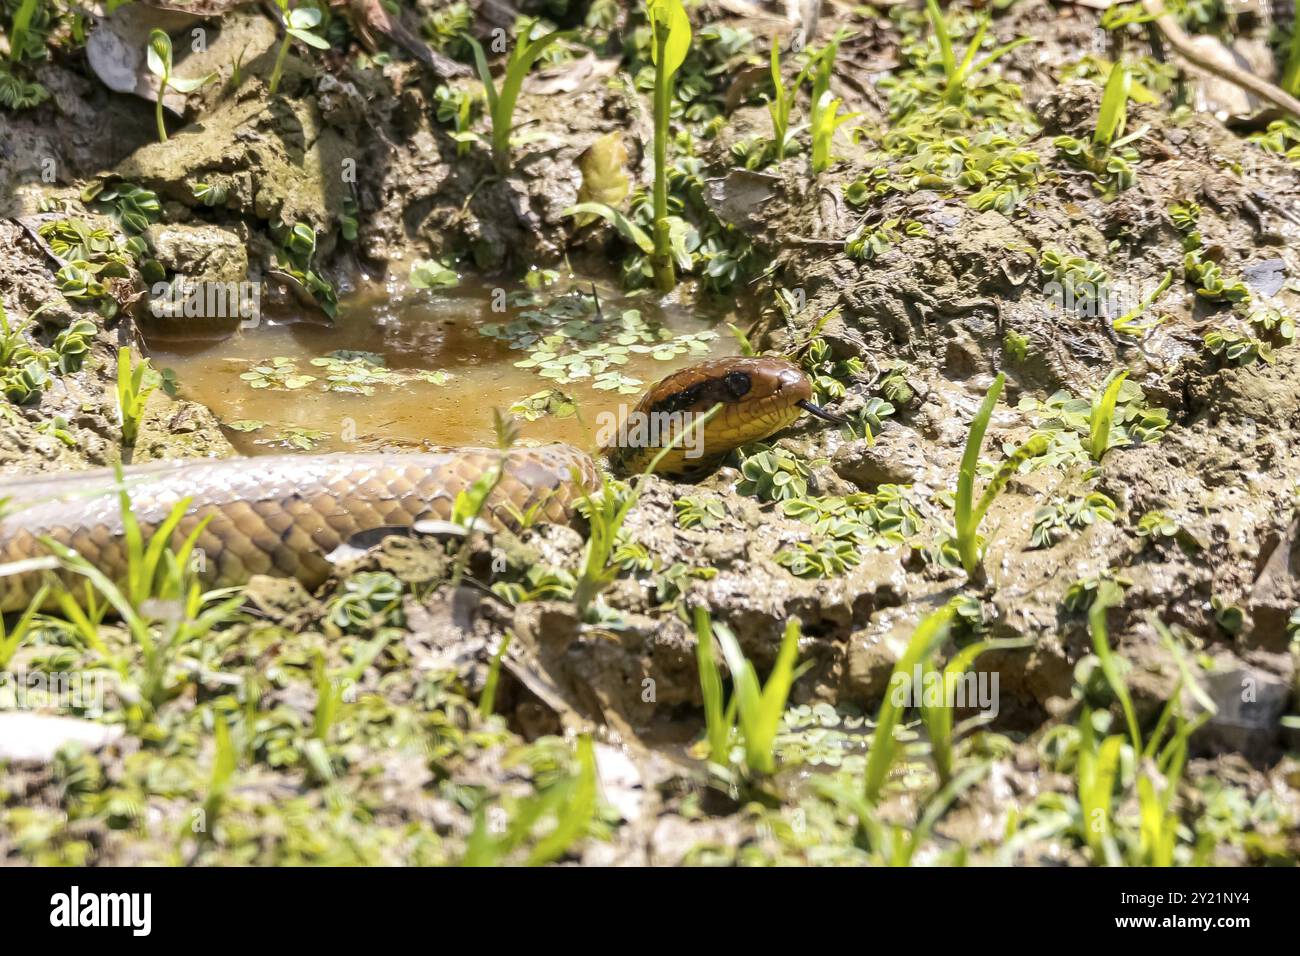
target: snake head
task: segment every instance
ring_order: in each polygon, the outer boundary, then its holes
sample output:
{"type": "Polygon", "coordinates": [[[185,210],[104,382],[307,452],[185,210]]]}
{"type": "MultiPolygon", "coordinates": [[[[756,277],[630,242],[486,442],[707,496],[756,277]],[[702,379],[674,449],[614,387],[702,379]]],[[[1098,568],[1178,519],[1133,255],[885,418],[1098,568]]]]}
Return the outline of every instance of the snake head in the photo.
{"type": "Polygon", "coordinates": [[[686,423],[697,422],[717,407],[707,422],[661,460],[657,470],[664,475],[692,476],[715,468],[729,452],[742,445],[767,438],[796,421],[804,409],[828,418],[828,414],[812,404],[813,386],[803,370],[783,358],[753,356],[731,357],[708,360],[669,375],[649,389],[614,439],[603,442],[616,468],[626,472],[643,470],[681,429],[663,426],[646,430],[651,440],[639,440],[633,429],[648,422],[652,426],[677,418],[686,423]]]}

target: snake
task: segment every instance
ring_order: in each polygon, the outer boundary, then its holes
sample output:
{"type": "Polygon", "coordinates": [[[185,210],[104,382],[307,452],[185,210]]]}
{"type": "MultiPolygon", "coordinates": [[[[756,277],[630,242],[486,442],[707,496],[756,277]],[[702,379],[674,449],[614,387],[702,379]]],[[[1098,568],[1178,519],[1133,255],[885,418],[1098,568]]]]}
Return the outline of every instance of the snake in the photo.
{"type": "MultiPolygon", "coordinates": [[[[0,480],[0,613],[27,608],[48,578],[51,550],[71,549],[112,580],[122,580],[129,571],[123,496],[146,542],[185,503],[184,514],[171,530],[172,542],[193,540],[200,580],[212,588],[240,585],[259,574],[294,578],[314,590],[331,575],[338,548],[387,530],[397,533],[427,521],[450,522],[457,497],[491,474],[480,515],[487,524],[519,529],[526,521],[570,524],[579,502],[602,489],[602,476],[592,456],[570,444],[554,444],[504,449],[458,447],[419,452],[361,452],[159,462],[114,469],[0,480]]],[[[649,387],[625,421],[676,423],[646,440],[603,447],[611,468],[622,475],[653,470],[663,477],[690,479],[714,470],[739,446],[770,437],[796,421],[804,411],[840,424],[844,420],[813,403],[810,379],[798,366],[780,357],[734,356],[702,362],[671,374],[649,387]]],[[[64,587],[74,583],[75,574],[65,567],[58,572],[64,587]]]]}

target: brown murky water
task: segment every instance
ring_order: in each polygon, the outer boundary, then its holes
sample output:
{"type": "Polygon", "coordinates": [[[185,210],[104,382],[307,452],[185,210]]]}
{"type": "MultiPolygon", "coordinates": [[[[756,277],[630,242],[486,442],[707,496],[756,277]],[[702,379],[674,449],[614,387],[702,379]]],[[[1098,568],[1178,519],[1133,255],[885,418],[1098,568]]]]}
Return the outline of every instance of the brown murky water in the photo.
{"type": "MultiPolygon", "coordinates": [[[[573,401],[574,412],[563,417],[551,414],[520,422],[524,442],[565,441],[593,451],[602,415],[633,407],[645,389],[668,373],[712,355],[733,354],[737,345],[723,323],[736,317],[720,312],[705,317],[671,305],[660,307],[649,297],[622,298],[608,286],[598,285],[603,316],[621,315],[623,310],[638,309],[646,327],[667,343],[680,336],[701,336],[690,351],[668,357],[634,350],[615,371],[641,382],[634,390],[600,389],[594,374],[563,384],[542,376],[538,368],[517,368],[539,344],[521,350],[479,331],[486,325],[518,323],[530,307],[510,304],[502,312],[500,287],[464,283],[453,289],[438,292],[390,288],[376,282],[341,301],[335,326],[269,319],[220,341],[149,340],[154,366],[175,372],[178,396],[205,404],[219,416],[237,449],[249,456],[293,449],[331,451],[442,445],[492,445],[495,441],[493,407],[503,410],[554,387],[573,401]],[[389,374],[355,383],[327,381],[337,370],[311,364],[340,350],[378,355],[389,374]],[[257,388],[244,374],[283,358],[292,367],[267,387],[257,388]],[[311,375],[316,379],[294,388],[283,388],[284,378],[311,375]]],[[[522,285],[506,289],[522,295],[522,285]]]]}

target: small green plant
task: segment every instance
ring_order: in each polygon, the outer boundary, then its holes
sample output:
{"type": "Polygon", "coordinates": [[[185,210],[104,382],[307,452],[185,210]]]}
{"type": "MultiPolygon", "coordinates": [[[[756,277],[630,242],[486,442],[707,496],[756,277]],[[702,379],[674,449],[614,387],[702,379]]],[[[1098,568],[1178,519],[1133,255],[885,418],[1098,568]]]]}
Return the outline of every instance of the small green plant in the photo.
{"type": "Polygon", "coordinates": [[[737,487],[738,493],[752,495],[766,501],[780,501],[802,497],[807,493],[808,470],[806,465],[792,454],[782,449],[759,445],[756,452],[745,457],[741,468],[742,478],[737,487]]]}
{"type": "Polygon", "coordinates": [[[38,82],[22,78],[14,73],[22,60],[38,59],[45,56],[45,38],[34,26],[40,6],[40,0],[22,0],[14,13],[8,34],[9,40],[9,63],[0,65],[0,104],[11,110],[31,109],[49,98],[49,91],[38,82]]]}
{"type": "MultiPolygon", "coordinates": [[[[724,707],[724,693],[721,676],[714,653],[714,629],[707,609],[701,606],[694,609],[694,625],[696,637],[696,656],[706,721],[706,738],[710,760],[724,767],[729,764],[732,732],[735,722],[735,707],[739,697],[733,695],[731,707],[724,707]]],[[[719,630],[724,626],[718,625],[719,630]]]]}
{"type": "Polygon", "coordinates": [[[275,97],[281,79],[284,63],[292,40],[296,39],[316,49],[328,50],[330,45],[327,40],[315,32],[320,26],[322,19],[321,10],[311,6],[290,8],[289,0],[275,0],[282,18],[285,34],[278,51],[269,84],[269,94],[275,97]]]}
{"type": "Polygon", "coordinates": [[[773,96],[767,105],[773,128],[773,138],[772,145],[775,159],[778,163],[786,158],[796,131],[791,131],[789,124],[791,111],[805,74],[801,71],[788,88],[784,83],[782,76],[778,37],[774,35],[771,42],[770,59],[770,71],[773,88],[773,96]]]}
{"type": "Polygon", "coordinates": [[[833,161],[832,149],[834,136],[839,127],[861,115],[860,113],[838,114],[843,101],[833,96],[830,90],[830,80],[841,37],[837,36],[812,58],[809,67],[813,72],[812,97],[809,126],[812,140],[811,168],[815,175],[828,169],[833,161]]]}
{"type": "Polygon", "coordinates": [[[147,533],[135,516],[119,469],[118,497],[127,570],[123,579],[117,583],[81,555],[49,537],[41,538],[43,544],[57,559],[65,575],[77,575],[87,581],[80,602],[71,587],[53,590],[63,618],[76,636],[118,672],[123,684],[136,690],[142,704],[152,713],[175,692],[176,658],[187,644],[201,639],[220,624],[233,620],[244,598],[237,588],[203,591],[194,568],[195,545],[210,519],[198,520],[176,548],[171,545],[192,502],[188,497],[177,502],[165,519],[147,533]],[[135,671],[122,656],[111,652],[100,635],[100,624],[109,608],[120,617],[141,656],[140,669],[135,671]],[[162,605],[170,609],[160,616],[155,609],[162,605]]]}
{"type": "Polygon", "coordinates": [[[1093,173],[1095,187],[1108,199],[1133,185],[1136,179],[1135,165],[1139,159],[1137,151],[1129,145],[1145,135],[1147,126],[1127,135],[1123,135],[1131,86],[1130,74],[1122,64],[1116,62],[1111,68],[1104,91],[1096,127],[1090,142],[1066,135],[1057,137],[1053,146],[1073,164],[1093,173]]]}
{"type": "Polygon", "coordinates": [[[507,630],[499,643],[497,650],[493,653],[478,708],[480,718],[484,720],[491,716],[495,708],[496,695],[503,663],[514,635],[512,631],[507,630]]]}
{"type": "Polygon", "coordinates": [[[400,581],[389,572],[359,572],[348,577],[344,582],[342,591],[327,604],[327,621],[343,633],[364,633],[388,625],[398,626],[402,623],[401,604],[404,592],[400,581]]]}
{"type": "Polygon", "coordinates": [[[1048,247],[1041,252],[1039,265],[1041,274],[1049,280],[1045,285],[1044,291],[1056,299],[1061,307],[1087,317],[1094,317],[1107,314],[1111,297],[1109,276],[1100,264],[1079,256],[1066,254],[1057,249],[1048,247]]]}
{"type": "MultiPolygon", "coordinates": [[[[895,663],[888,686],[877,716],[876,727],[872,737],[864,776],[863,795],[867,803],[874,806],[879,799],[898,748],[895,730],[904,710],[907,688],[911,687],[916,669],[930,658],[947,637],[955,612],[954,605],[950,602],[923,619],[914,631],[906,647],[895,663]]],[[[913,693],[919,693],[919,688],[913,688],[913,693]]]]}
{"type": "Polygon", "coordinates": [[[50,591],[49,585],[42,585],[34,595],[26,608],[14,624],[12,630],[7,630],[3,615],[0,615],[0,669],[6,668],[23,642],[34,633],[35,616],[43,606],[50,591]]]}
{"type": "Polygon", "coordinates": [[[143,359],[138,365],[133,365],[130,348],[123,347],[118,350],[116,391],[123,445],[129,447],[135,444],[147,401],[158,384],[158,378],[148,359],[143,359]]]}
{"type": "Polygon", "coordinates": [[[1217,262],[1204,258],[1201,248],[1197,247],[1186,252],[1184,259],[1184,268],[1187,281],[1197,286],[1196,294],[1212,302],[1241,303],[1247,302],[1251,299],[1250,289],[1242,280],[1225,278],[1221,267],[1217,262]]]}
{"type": "Polygon", "coordinates": [[[747,659],[730,628],[712,625],[706,610],[697,607],[694,617],[697,641],[697,659],[706,712],[706,727],[710,756],[714,762],[724,766],[728,763],[732,728],[737,718],[744,744],[745,764],[751,773],[768,774],[775,772],[775,741],[790,690],[800,671],[796,666],[800,625],[797,618],[788,619],[773,668],[765,685],[761,685],[752,663],[747,659]],[[721,646],[733,686],[732,699],[724,711],[721,679],[712,648],[715,637],[721,646]]]}
{"type": "Polygon", "coordinates": [[[97,330],[95,323],[87,319],[77,319],[56,335],[52,348],[57,357],[59,370],[65,374],[80,370],[90,349],[97,330]]]}
{"type": "Polygon", "coordinates": [[[461,866],[499,866],[517,852],[523,865],[538,866],[561,859],[594,824],[598,808],[598,779],[594,746],[590,735],[583,734],[576,742],[577,773],[569,773],[546,785],[517,805],[515,815],[503,834],[495,835],[488,826],[486,808],[480,807],[475,814],[473,829],[468,839],[461,866]],[[523,848],[543,820],[551,823],[549,829],[543,828],[526,854],[523,848]]]}
{"type": "Polygon", "coordinates": [[[1205,334],[1203,341],[1206,349],[1211,355],[1223,357],[1227,362],[1241,366],[1261,362],[1271,365],[1276,358],[1271,344],[1241,331],[1228,328],[1211,329],[1205,334]]]}
{"type": "Polygon", "coordinates": [[[727,517],[726,509],[721,499],[696,496],[687,496],[674,502],[678,526],[684,529],[699,528],[706,530],[712,530],[720,526],[727,517]]]}
{"type": "Polygon", "coordinates": [[[654,112],[653,252],[649,255],[656,286],[660,292],[670,292],[676,285],[672,229],[668,207],[668,142],[673,94],[673,77],[685,60],[691,43],[691,25],[681,0],[645,0],[652,33],[652,58],[655,65],[654,112]]]}
{"type": "MultiPolygon", "coordinates": [[[[928,655],[920,661],[924,682],[933,682],[943,690],[943,698],[935,704],[930,703],[929,694],[923,694],[920,688],[914,688],[914,696],[921,700],[921,715],[929,739],[931,754],[941,785],[949,785],[956,775],[955,771],[958,740],[954,732],[954,720],[957,701],[949,697],[951,691],[960,685],[963,676],[983,653],[993,650],[1005,650],[1030,646],[1033,640],[1026,638],[1011,639],[981,639],[962,647],[940,671],[932,667],[928,655]]],[[[961,606],[955,600],[952,605],[955,613],[960,616],[961,606]]]]}
{"type": "Polygon", "coordinates": [[[1127,370],[1122,370],[1110,377],[1105,387],[1094,397],[1089,422],[1088,450],[1093,460],[1099,463],[1107,450],[1112,447],[1112,428],[1115,418],[1115,410],[1121,389],[1128,374],[1127,370]]]}
{"type": "Polygon", "coordinates": [[[200,832],[200,842],[212,842],[215,838],[217,822],[226,803],[238,766],[238,752],[232,741],[229,725],[224,715],[217,714],[214,721],[214,760],[203,805],[203,826],[200,832]]]}
{"type": "MultiPolygon", "coordinates": [[[[619,564],[612,560],[620,541],[620,533],[627,516],[638,499],[645,482],[669,453],[679,446],[689,433],[683,428],[674,440],[658,452],[634,483],[622,489],[601,471],[601,491],[595,496],[584,494],[583,505],[589,525],[588,539],[584,550],[581,569],[574,588],[574,601],[580,616],[585,617],[596,599],[616,578],[620,570],[619,564]]],[[[698,427],[702,429],[722,407],[719,403],[703,416],[698,427]]]]}
{"type": "Polygon", "coordinates": [[[9,32],[9,61],[14,64],[26,56],[30,56],[32,46],[37,41],[43,50],[44,41],[31,30],[33,19],[39,6],[39,0],[22,0],[14,14],[9,32]]]}
{"type": "Polygon", "coordinates": [[[1140,317],[1171,287],[1175,273],[1170,269],[1155,290],[1131,310],[1113,320],[1112,327],[1116,334],[1140,338],[1164,321],[1164,317],[1148,322],[1139,322],[1140,317]]]}
{"type": "Polygon", "coordinates": [[[985,514],[1022,463],[1047,451],[1049,440],[1043,433],[1036,433],[1005,460],[991,478],[977,504],[974,499],[974,484],[985,433],[1005,381],[1005,374],[999,373],[987,393],[984,400],[972,421],[959,472],[954,512],[956,548],[963,568],[968,575],[974,575],[981,562],[981,541],[978,531],[985,514]]]}
{"type": "Polygon", "coordinates": [[[1035,512],[1031,533],[1031,547],[1038,548],[1048,547],[1062,540],[1071,528],[1086,528],[1099,521],[1114,522],[1119,507],[1114,500],[1102,493],[1094,491],[1083,496],[1039,507],[1035,512]]]}
{"type": "Polygon", "coordinates": [[[991,20],[983,19],[971,40],[961,61],[957,60],[948,23],[935,0],[927,0],[926,9],[939,46],[945,80],[943,99],[948,105],[959,106],[964,102],[967,89],[974,77],[997,60],[1012,50],[1030,41],[1031,37],[1022,37],[996,48],[983,58],[976,60],[991,20]]]}
{"type": "Polygon", "coordinates": [[[1285,64],[1280,84],[1282,88],[1293,96],[1300,96],[1300,0],[1295,0],[1294,15],[1291,24],[1291,35],[1285,64]]]}
{"type": "Polygon", "coordinates": [[[525,78],[534,64],[546,51],[549,46],[566,35],[560,31],[553,31],[537,37],[539,21],[529,18],[521,18],[518,24],[516,42],[507,61],[505,73],[500,89],[495,85],[481,44],[467,33],[465,39],[472,48],[477,71],[483,86],[492,128],[492,152],[498,173],[503,176],[510,170],[509,152],[514,110],[525,78]]]}
{"type": "Polygon", "coordinates": [[[168,138],[164,116],[164,98],[169,88],[182,93],[189,93],[198,90],[216,77],[215,73],[196,79],[184,79],[172,75],[173,63],[173,49],[170,36],[164,31],[155,28],[149,35],[146,57],[148,69],[160,80],[155,110],[155,116],[159,140],[165,142],[168,138]]]}
{"type": "Polygon", "coordinates": [[[514,419],[503,415],[498,407],[493,407],[494,427],[499,454],[495,466],[477,477],[469,486],[458,493],[454,499],[450,521],[464,529],[464,541],[458,552],[451,578],[453,587],[459,585],[472,553],[473,535],[479,530],[480,520],[489,499],[504,478],[507,460],[510,450],[518,441],[519,429],[514,419]]]}
{"type": "Polygon", "coordinates": [[[297,222],[290,226],[286,223],[278,223],[273,226],[273,232],[281,241],[281,250],[277,254],[276,263],[282,273],[311,295],[326,316],[333,318],[337,310],[337,295],[332,285],[311,267],[316,249],[316,231],[307,223],[297,222]]]}

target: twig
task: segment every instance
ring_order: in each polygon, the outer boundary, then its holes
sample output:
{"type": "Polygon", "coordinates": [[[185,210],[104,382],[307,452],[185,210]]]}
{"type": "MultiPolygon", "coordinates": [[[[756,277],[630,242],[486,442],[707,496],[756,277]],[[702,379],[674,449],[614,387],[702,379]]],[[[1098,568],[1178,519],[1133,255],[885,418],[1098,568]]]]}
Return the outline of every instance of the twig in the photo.
{"type": "Polygon", "coordinates": [[[1300,101],[1276,86],[1236,67],[1218,62],[1208,57],[1194,47],[1177,21],[1165,11],[1162,0],[1142,0],[1143,9],[1148,14],[1169,44],[1179,55],[1195,66],[1254,94],[1300,119],[1300,101]]]}

